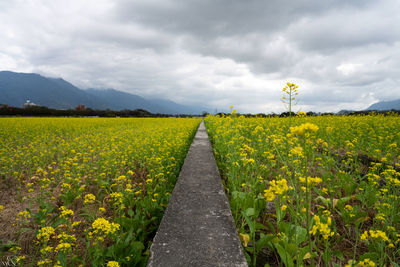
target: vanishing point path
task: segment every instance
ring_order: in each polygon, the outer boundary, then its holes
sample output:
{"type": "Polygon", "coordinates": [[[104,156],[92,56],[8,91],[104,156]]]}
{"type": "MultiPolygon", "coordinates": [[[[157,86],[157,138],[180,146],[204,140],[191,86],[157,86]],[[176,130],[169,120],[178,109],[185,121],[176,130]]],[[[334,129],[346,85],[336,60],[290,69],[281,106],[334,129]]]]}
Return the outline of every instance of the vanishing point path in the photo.
{"type": "Polygon", "coordinates": [[[191,145],[165,213],[152,245],[148,267],[165,266],[243,266],[247,265],[231,212],[228,200],[224,192],[217,166],[212,151],[211,145],[203,122],[202,121],[191,145]]]}

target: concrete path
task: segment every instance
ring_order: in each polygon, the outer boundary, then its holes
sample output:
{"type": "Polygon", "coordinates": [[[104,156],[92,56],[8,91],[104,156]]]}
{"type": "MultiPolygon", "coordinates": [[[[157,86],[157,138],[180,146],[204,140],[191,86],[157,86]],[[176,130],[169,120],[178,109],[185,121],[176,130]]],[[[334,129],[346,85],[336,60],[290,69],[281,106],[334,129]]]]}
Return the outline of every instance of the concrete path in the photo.
{"type": "Polygon", "coordinates": [[[235,225],[232,216],[229,204],[222,185],[221,180],[205,127],[202,122],[191,145],[169,203],[151,247],[151,254],[147,267],[164,266],[247,266],[235,225]]]}

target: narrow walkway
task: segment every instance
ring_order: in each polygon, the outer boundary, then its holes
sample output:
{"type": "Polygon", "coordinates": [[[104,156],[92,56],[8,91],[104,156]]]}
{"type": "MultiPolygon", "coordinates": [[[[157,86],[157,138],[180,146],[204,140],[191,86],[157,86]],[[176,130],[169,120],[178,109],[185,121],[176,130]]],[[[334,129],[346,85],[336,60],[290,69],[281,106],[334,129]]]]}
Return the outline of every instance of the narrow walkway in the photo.
{"type": "Polygon", "coordinates": [[[166,266],[247,266],[228,201],[223,188],[218,170],[212,151],[211,145],[203,122],[202,121],[191,145],[169,203],[151,248],[151,254],[147,267],[166,266]]]}

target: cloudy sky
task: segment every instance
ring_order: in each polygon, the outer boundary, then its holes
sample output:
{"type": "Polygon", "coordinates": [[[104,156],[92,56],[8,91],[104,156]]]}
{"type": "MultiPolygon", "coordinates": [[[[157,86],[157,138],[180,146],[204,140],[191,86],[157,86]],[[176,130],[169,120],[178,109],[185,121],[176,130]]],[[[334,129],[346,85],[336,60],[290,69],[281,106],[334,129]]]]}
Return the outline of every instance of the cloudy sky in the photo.
{"type": "Polygon", "coordinates": [[[183,104],[207,106],[214,110],[228,109],[231,104],[240,112],[264,113],[284,111],[284,106],[280,99],[286,81],[299,84],[299,97],[296,111],[338,111],[342,109],[363,109],[380,100],[400,99],[400,0],[325,0],[321,1],[301,0],[75,0],[0,0],[0,69],[21,72],[33,72],[52,77],[61,77],[81,88],[113,88],[147,97],[163,97],[183,104]]]}

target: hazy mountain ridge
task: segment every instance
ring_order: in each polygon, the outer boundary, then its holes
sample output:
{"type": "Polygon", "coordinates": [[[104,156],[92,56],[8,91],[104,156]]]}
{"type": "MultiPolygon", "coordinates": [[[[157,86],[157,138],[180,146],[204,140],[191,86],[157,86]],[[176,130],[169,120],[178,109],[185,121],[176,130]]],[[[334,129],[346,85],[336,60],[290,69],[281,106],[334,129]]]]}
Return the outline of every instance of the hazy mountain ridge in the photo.
{"type": "Polygon", "coordinates": [[[144,109],[153,113],[169,113],[172,111],[160,106],[159,106],[144,98],[139,96],[124,92],[113,89],[95,89],[91,88],[84,91],[98,98],[107,103],[108,102],[112,103],[112,109],[110,106],[109,108],[114,110],[135,109],[139,108],[144,109]]]}
{"type": "Polygon", "coordinates": [[[367,110],[377,110],[381,111],[392,110],[400,110],[400,99],[396,99],[398,100],[388,101],[382,101],[372,104],[369,108],[368,106],[367,110]]]}
{"type": "Polygon", "coordinates": [[[12,106],[21,107],[28,99],[35,104],[57,109],[74,109],[77,105],[81,104],[93,109],[102,109],[121,110],[128,109],[132,110],[139,109],[144,109],[153,113],[182,114],[195,114],[208,109],[191,107],[178,104],[172,101],[156,99],[146,99],[140,96],[112,89],[93,89],[83,90],[60,78],[49,78],[33,73],[17,73],[9,71],[0,71],[0,104],[6,104],[12,106]]]}

